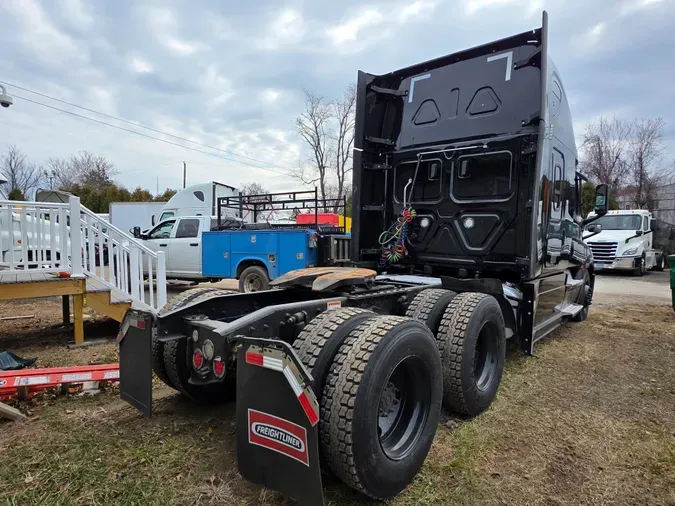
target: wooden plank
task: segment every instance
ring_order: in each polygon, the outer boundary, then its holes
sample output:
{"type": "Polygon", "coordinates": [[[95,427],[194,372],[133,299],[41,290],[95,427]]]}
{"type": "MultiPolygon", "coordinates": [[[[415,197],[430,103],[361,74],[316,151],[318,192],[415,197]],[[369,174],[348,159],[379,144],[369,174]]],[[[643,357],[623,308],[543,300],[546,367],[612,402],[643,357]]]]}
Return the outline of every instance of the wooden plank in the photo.
{"type": "Polygon", "coordinates": [[[7,418],[14,421],[22,421],[27,419],[26,415],[25,415],[18,410],[4,403],[0,402],[0,417],[7,418]]]}
{"type": "Polygon", "coordinates": [[[13,283],[3,284],[0,294],[0,300],[7,300],[29,298],[47,297],[52,296],[84,294],[86,285],[84,279],[63,279],[56,281],[46,281],[26,283],[13,283]]]}
{"type": "Polygon", "coordinates": [[[80,294],[73,295],[74,309],[73,307],[74,330],[74,338],[75,344],[82,344],[84,341],[84,321],[83,317],[84,295],[80,293],[80,294]]]}
{"type": "Polygon", "coordinates": [[[17,275],[14,273],[0,273],[0,283],[16,283],[16,279],[17,275]]]}
{"type": "Polygon", "coordinates": [[[49,280],[44,272],[28,272],[18,273],[16,275],[16,283],[39,282],[46,281],[54,279],[51,275],[49,280]]]}

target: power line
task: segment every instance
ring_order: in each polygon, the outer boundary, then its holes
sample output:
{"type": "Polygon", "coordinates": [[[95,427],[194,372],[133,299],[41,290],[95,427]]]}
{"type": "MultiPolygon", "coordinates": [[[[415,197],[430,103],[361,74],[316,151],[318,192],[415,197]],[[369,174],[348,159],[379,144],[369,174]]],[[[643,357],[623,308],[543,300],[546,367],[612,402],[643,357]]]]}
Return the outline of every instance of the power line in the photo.
{"type": "MultiPolygon", "coordinates": [[[[26,88],[7,82],[0,80],[0,83],[55,101],[115,120],[170,137],[186,142],[203,147],[260,163],[279,169],[288,171],[288,168],[278,166],[262,160],[239,154],[235,152],[212,146],[195,141],[179,136],[165,132],[140,124],[82,106],[26,88]]],[[[238,160],[231,160],[236,162],[238,160]]],[[[30,100],[24,98],[24,100],[30,100]]]]}
{"type": "Polygon", "coordinates": [[[183,145],[170,141],[149,135],[130,129],[109,123],[73,112],[20,96],[14,94],[14,97],[28,102],[68,114],[100,124],[134,134],[147,138],[192,151],[226,160],[259,169],[275,173],[286,176],[290,175],[286,172],[284,172],[270,168],[257,166],[249,163],[224,157],[216,154],[207,152],[199,149],[183,145]]]}

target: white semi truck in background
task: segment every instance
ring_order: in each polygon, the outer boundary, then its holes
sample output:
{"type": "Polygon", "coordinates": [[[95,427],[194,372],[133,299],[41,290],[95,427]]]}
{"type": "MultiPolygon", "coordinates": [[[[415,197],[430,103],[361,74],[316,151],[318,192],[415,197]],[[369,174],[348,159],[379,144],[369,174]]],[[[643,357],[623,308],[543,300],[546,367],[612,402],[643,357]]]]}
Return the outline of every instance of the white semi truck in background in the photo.
{"type": "MultiPolygon", "coordinates": [[[[168,202],[112,202],[109,207],[110,223],[119,229],[133,233],[133,227],[140,227],[141,232],[146,232],[152,227],[168,219],[186,216],[216,216],[217,212],[216,207],[217,199],[223,197],[234,196],[239,193],[236,188],[216,181],[191,185],[178,191],[168,202]]],[[[233,217],[238,217],[238,211],[223,209],[224,214],[233,217]]]]}
{"type": "MultiPolygon", "coordinates": [[[[618,210],[610,211],[605,215],[587,226],[587,231],[592,234],[585,236],[585,241],[590,247],[593,253],[593,261],[596,272],[604,270],[627,271],[639,276],[644,275],[647,270],[663,270],[665,263],[664,252],[654,248],[654,219],[650,210],[618,210]]],[[[591,211],[587,218],[595,216],[591,211]]]]}

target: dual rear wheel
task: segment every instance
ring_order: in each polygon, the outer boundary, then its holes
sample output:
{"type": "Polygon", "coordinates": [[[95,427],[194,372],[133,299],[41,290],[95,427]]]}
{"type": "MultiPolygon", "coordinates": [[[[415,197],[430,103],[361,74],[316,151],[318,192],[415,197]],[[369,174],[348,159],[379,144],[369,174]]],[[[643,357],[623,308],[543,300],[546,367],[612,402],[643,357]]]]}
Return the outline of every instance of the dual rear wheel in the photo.
{"type": "Polygon", "coordinates": [[[394,496],[407,487],[424,462],[433,440],[442,408],[466,415],[476,415],[486,409],[495,397],[502,375],[505,353],[505,331],[501,308],[494,297],[476,293],[456,294],[448,290],[428,289],[419,293],[411,303],[405,316],[380,316],[364,309],[344,308],[325,312],[312,320],[294,343],[295,352],[314,377],[313,389],[320,403],[319,438],[323,460],[331,472],[352,487],[373,498],[381,499],[394,496]]]}

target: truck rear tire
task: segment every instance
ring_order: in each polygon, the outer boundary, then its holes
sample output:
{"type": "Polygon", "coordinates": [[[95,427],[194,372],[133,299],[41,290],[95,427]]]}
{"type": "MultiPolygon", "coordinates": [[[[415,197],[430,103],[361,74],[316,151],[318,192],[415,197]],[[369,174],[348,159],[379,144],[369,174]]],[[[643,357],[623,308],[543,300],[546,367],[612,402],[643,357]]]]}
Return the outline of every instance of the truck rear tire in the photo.
{"type": "Polygon", "coordinates": [[[423,323],[399,316],[379,316],[363,322],[349,334],[336,355],[326,382],[321,400],[320,440],[322,453],[331,471],[345,483],[372,498],[382,499],[394,496],[407,487],[420,469],[431,447],[440,415],[442,392],[442,370],[439,352],[431,331],[423,323]]]}
{"type": "MultiPolygon", "coordinates": [[[[228,290],[211,287],[202,287],[184,291],[175,297],[160,309],[159,314],[162,315],[183,307],[194,301],[198,298],[203,297],[200,301],[219,295],[226,294],[237,293],[231,290],[228,290]]],[[[153,370],[160,380],[169,386],[178,390],[178,386],[173,383],[167,372],[164,355],[165,343],[157,340],[153,333],[152,343],[153,363],[153,370]]]]}
{"type": "Polygon", "coordinates": [[[406,312],[406,316],[422,322],[431,330],[434,336],[438,330],[442,318],[446,308],[452,299],[457,295],[454,291],[443,289],[435,289],[426,289],[418,293],[410,304],[406,312]]]}
{"type": "Polygon", "coordinates": [[[269,277],[266,269],[260,266],[254,265],[244,269],[239,278],[239,291],[243,293],[248,293],[260,291],[264,291],[269,289],[269,277]]]}
{"type": "Polygon", "coordinates": [[[461,414],[475,416],[479,414],[489,406],[496,395],[504,369],[506,343],[504,318],[499,304],[495,298],[487,294],[468,292],[457,295],[449,304],[442,319],[437,335],[437,339],[443,366],[443,404],[445,409],[461,414]]]}
{"type": "Polygon", "coordinates": [[[303,330],[292,345],[298,357],[311,373],[313,377],[311,387],[319,402],[325,382],[336,354],[346,338],[363,321],[377,316],[374,312],[359,308],[345,307],[326,311],[315,317],[303,330]]]}

